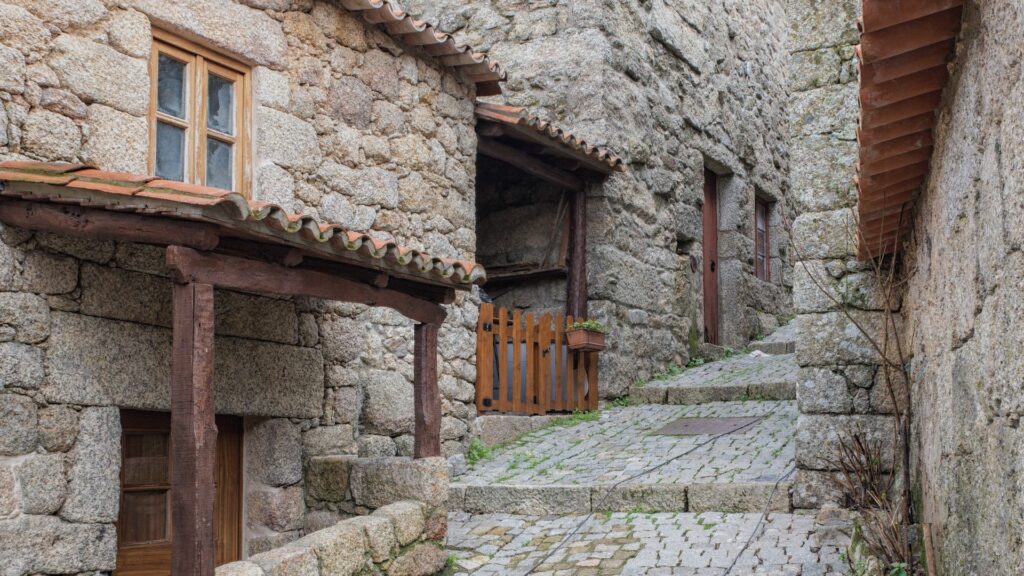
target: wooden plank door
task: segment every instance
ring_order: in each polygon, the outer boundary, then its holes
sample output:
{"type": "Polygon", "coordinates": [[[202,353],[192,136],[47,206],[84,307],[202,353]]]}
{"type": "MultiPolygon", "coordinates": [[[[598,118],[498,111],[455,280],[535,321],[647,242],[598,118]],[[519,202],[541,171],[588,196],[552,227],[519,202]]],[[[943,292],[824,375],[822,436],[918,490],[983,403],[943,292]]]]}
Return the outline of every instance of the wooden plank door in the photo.
{"type": "Polygon", "coordinates": [[[703,274],[705,341],[714,344],[719,344],[718,273],[718,188],[717,175],[705,167],[703,218],[703,274]]]}
{"type": "MultiPolygon", "coordinates": [[[[115,576],[166,576],[171,574],[171,496],[170,475],[173,464],[171,457],[170,415],[165,412],[121,411],[122,432],[121,499],[117,528],[118,548],[115,576]]],[[[218,565],[241,559],[242,509],[242,422],[237,417],[218,416],[216,421],[218,429],[215,476],[215,557],[218,565]]]]}

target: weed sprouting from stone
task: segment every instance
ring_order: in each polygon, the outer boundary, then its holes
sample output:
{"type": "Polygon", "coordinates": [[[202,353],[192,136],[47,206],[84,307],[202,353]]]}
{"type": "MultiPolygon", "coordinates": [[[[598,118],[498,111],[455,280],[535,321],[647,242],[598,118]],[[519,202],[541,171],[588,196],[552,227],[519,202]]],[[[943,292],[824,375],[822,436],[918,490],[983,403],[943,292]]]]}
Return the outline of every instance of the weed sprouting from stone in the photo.
{"type": "Polygon", "coordinates": [[[468,465],[472,466],[481,461],[489,459],[493,454],[492,449],[487,447],[479,438],[473,438],[466,452],[466,460],[468,465]]]}

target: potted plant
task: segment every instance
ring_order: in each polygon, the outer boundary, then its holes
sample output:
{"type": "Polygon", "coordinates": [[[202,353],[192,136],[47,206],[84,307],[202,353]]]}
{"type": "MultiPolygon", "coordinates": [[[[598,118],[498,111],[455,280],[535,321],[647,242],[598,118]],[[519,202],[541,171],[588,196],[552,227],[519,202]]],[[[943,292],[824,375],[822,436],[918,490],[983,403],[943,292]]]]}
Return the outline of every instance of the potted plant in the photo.
{"type": "Polygon", "coordinates": [[[595,320],[584,320],[582,321],[576,321],[569,325],[566,331],[568,348],[573,350],[586,351],[600,351],[606,348],[605,338],[609,330],[607,326],[595,320]]]}

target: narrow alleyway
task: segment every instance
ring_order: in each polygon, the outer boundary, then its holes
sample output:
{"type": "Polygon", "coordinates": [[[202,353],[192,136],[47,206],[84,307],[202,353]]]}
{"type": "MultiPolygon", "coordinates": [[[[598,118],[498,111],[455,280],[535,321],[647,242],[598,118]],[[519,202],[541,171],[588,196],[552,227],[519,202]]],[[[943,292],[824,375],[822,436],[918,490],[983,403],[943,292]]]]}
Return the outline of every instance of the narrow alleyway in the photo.
{"type": "Polygon", "coordinates": [[[796,365],[792,354],[745,354],[684,371],[679,375],[634,386],[630,392],[634,405],[606,407],[596,419],[580,417],[526,435],[488,455],[452,482],[449,547],[457,557],[457,574],[685,574],[702,575],[747,574],[811,575],[844,573],[845,567],[839,556],[847,541],[845,520],[828,521],[792,509],[790,491],[794,466],[796,421],[795,388],[796,365]],[[698,426],[687,435],[672,434],[667,424],[698,426]]]}

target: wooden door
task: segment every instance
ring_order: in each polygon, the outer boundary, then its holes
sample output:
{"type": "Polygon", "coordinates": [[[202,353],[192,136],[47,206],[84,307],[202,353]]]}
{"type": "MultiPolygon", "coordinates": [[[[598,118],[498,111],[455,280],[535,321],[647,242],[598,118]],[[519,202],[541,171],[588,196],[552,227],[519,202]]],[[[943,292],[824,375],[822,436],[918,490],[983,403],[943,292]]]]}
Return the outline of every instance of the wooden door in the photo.
{"type": "Polygon", "coordinates": [[[705,341],[714,344],[719,344],[718,275],[718,191],[717,174],[705,168],[703,218],[703,274],[705,341]]]}
{"type": "MultiPolygon", "coordinates": [[[[115,574],[119,576],[168,576],[171,572],[171,504],[170,471],[173,464],[170,459],[170,415],[166,413],[134,411],[121,411],[122,429],[121,501],[117,528],[118,550],[115,574]]],[[[217,429],[215,523],[217,565],[241,559],[242,423],[238,417],[217,416],[217,429]]]]}

